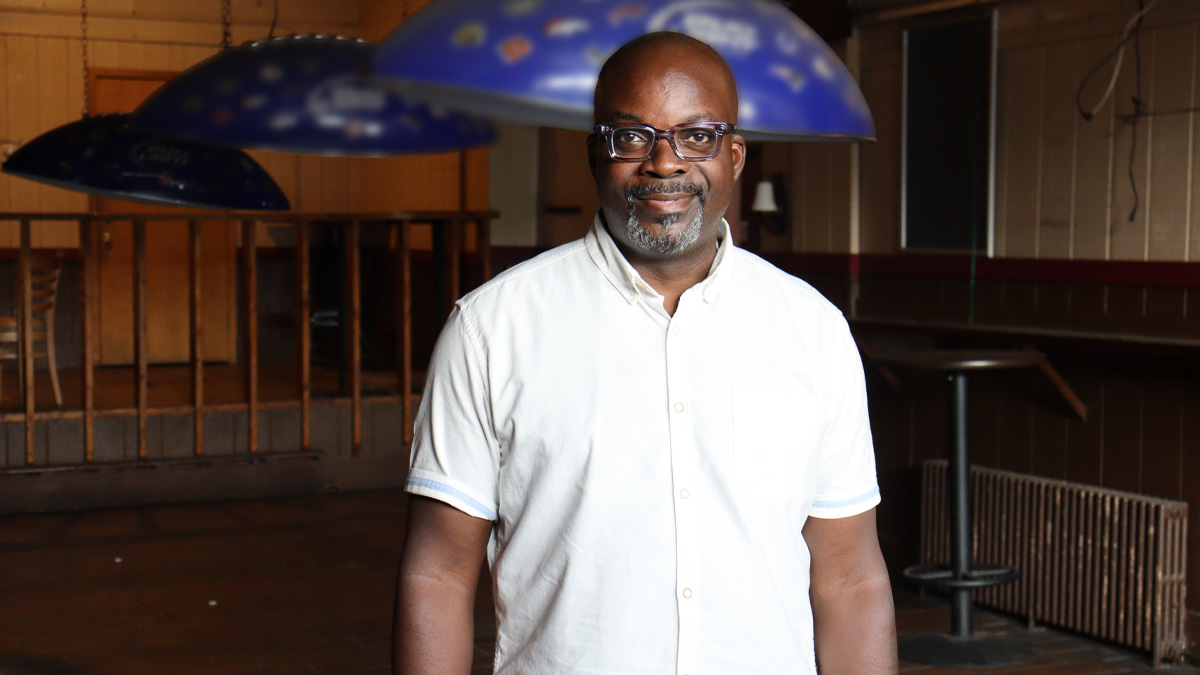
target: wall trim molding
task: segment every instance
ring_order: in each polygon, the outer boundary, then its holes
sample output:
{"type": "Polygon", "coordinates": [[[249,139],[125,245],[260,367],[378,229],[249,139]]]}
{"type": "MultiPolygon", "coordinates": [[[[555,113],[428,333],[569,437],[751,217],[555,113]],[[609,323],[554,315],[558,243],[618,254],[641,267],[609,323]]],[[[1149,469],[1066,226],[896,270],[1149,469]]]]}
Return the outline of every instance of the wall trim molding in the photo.
{"type": "MultiPolygon", "coordinates": [[[[1058,260],[1017,258],[976,258],[974,278],[998,281],[1012,281],[1188,287],[1200,287],[1200,263],[1153,261],[1058,260]]],[[[970,278],[972,263],[970,256],[951,255],[895,254],[890,255],[861,254],[767,253],[764,258],[793,274],[848,274],[925,277],[970,278]]]]}

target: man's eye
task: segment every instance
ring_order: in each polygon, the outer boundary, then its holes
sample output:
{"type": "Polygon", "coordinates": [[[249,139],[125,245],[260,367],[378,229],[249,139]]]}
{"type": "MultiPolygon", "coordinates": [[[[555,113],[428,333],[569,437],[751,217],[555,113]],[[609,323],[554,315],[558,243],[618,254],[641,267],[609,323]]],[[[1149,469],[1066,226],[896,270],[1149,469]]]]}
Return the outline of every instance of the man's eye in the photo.
{"type": "Polygon", "coordinates": [[[683,139],[685,143],[696,146],[711,145],[715,140],[715,133],[706,129],[689,129],[684,132],[683,139]]]}
{"type": "Polygon", "coordinates": [[[645,135],[634,131],[622,131],[617,132],[616,139],[618,143],[628,146],[644,144],[647,141],[645,135]]]}

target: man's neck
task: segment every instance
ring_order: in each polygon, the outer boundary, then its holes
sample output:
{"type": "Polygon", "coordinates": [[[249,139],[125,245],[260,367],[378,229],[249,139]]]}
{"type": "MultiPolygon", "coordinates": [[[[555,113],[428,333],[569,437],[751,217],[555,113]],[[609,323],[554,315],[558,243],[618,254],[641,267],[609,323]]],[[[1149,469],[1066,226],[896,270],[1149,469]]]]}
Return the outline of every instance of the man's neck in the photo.
{"type": "Polygon", "coordinates": [[[692,254],[670,259],[649,257],[630,250],[618,242],[618,247],[629,263],[652,288],[664,297],[664,308],[668,314],[673,316],[678,307],[681,296],[688,289],[700,283],[708,276],[717,252],[716,246],[701,246],[692,254]]]}

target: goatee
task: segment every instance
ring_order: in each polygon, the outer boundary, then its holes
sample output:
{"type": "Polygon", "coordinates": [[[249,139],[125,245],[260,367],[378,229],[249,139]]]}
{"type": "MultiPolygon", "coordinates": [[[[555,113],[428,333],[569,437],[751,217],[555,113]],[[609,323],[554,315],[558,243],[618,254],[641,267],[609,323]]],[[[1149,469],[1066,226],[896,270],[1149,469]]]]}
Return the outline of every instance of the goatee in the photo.
{"type": "Polygon", "coordinates": [[[695,184],[684,181],[676,180],[638,186],[627,189],[625,193],[629,208],[629,216],[626,223],[627,236],[633,245],[644,251],[661,255],[668,255],[687,249],[699,239],[702,230],[704,211],[708,196],[707,191],[695,184]],[[648,232],[637,215],[635,205],[638,198],[653,194],[682,194],[695,194],[699,203],[694,216],[683,230],[672,233],[668,229],[677,223],[680,218],[679,214],[670,214],[657,217],[654,221],[664,229],[660,234],[655,235],[648,232]]]}

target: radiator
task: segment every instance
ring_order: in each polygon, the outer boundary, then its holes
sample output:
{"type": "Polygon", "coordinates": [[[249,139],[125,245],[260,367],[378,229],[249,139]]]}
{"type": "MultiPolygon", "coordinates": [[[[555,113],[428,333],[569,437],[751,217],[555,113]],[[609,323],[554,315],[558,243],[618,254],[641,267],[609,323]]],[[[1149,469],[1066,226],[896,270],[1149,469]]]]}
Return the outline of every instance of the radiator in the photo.
{"type": "MultiPolygon", "coordinates": [[[[1027,618],[1031,628],[1036,622],[1060,627],[1151,653],[1154,662],[1181,660],[1186,646],[1185,625],[1187,503],[979,467],[971,467],[974,562],[1015,566],[1022,574],[1017,582],[975,591],[976,603],[1027,618]]],[[[920,556],[923,564],[947,564],[949,556],[946,460],[931,460],[924,463],[921,514],[920,556]]]]}

